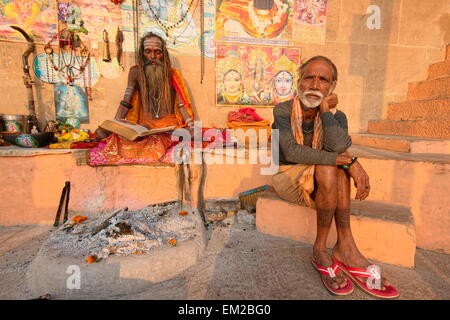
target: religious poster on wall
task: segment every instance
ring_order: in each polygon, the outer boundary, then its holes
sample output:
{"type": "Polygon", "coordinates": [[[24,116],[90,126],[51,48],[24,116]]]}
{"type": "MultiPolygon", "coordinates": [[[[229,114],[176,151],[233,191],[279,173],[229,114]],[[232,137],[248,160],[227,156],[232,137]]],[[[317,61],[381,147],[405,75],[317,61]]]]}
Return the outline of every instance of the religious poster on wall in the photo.
{"type": "Polygon", "coordinates": [[[122,21],[121,16],[121,12],[117,5],[109,1],[74,0],[71,0],[71,8],[72,16],[68,19],[67,24],[70,29],[79,27],[81,19],[82,21],[82,26],[88,31],[88,35],[91,42],[96,41],[94,42],[102,43],[104,38],[103,34],[103,30],[107,30],[111,42],[114,43],[115,35],[116,37],[117,28],[121,26],[122,21]]]}
{"type": "Polygon", "coordinates": [[[126,0],[119,6],[121,13],[121,29],[123,33],[123,52],[134,52],[134,41],[133,12],[133,0],[126,0]]]}
{"type": "Polygon", "coordinates": [[[89,123],[89,119],[88,98],[84,89],[76,85],[68,85],[61,83],[54,86],[55,109],[56,119],[58,121],[64,121],[68,119],[78,119],[82,123],[89,123]]]}
{"type": "Polygon", "coordinates": [[[218,42],[216,50],[216,106],[242,106],[269,107],[294,98],[297,94],[296,85],[298,78],[297,70],[300,64],[300,51],[298,48],[286,47],[274,47],[242,45],[223,43],[218,42]]]}
{"type": "Polygon", "coordinates": [[[200,17],[199,0],[141,0],[139,12],[139,38],[148,32],[152,32],[161,36],[166,42],[171,54],[196,55],[200,55],[200,49],[199,45],[200,35],[200,31],[196,25],[196,21],[199,21],[200,17]]]}
{"type": "Polygon", "coordinates": [[[294,42],[324,44],[326,37],[326,17],[328,0],[295,0],[293,17],[294,23],[294,27],[296,31],[293,35],[294,42]]]}
{"type": "Polygon", "coordinates": [[[292,19],[290,18],[293,5],[293,0],[217,0],[216,27],[216,37],[217,41],[236,42],[254,44],[286,46],[292,44],[292,19]]]}
{"type": "Polygon", "coordinates": [[[57,19],[56,2],[53,0],[36,0],[32,1],[26,0],[0,0],[0,40],[19,41],[26,41],[24,37],[19,33],[11,28],[10,25],[15,25],[20,27],[25,30],[28,34],[32,36],[35,43],[45,43],[51,39],[57,32],[57,19]]]}
{"type": "MultiPolygon", "coordinates": [[[[204,24],[205,28],[204,37],[204,50],[206,58],[215,59],[215,49],[216,51],[215,42],[215,0],[204,0],[204,24]]],[[[200,42],[198,46],[201,46],[200,42]]]]}
{"type": "MultiPolygon", "coordinates": [[[[103,51],[107,41],[109,42],[111,57],[111,61],[105,61],[99,59],[98,64],[99,70],[102,76],[106,78],[117,78],[120,74],[122,70],[119,65],[117,58],[112,56],[117,52],[111,52],[116,34],[122,23],[121,16],[121,11],[112,2],[107,2],[99,4],[84,0],[74,0],[70,3],[58,2],[58,20],[64,23],[60,25],[60,29],[65,28],[74,31],[85,41],[89,41],[93,49],[98,49],[103,51]]],[[[92,61],[95,58],[91,57],[92,61]]]]}

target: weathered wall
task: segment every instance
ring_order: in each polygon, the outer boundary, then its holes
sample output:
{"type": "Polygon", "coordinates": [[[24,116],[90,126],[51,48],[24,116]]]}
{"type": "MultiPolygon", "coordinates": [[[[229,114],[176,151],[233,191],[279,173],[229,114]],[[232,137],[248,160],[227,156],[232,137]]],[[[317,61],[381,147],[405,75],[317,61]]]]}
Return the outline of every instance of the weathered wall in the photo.
{"type": "MultiPolygon", "coordinates": [[[[450,41],[450,2],[440,0],[329,0],[328,7],[326,41],[325,45],[297,44],[302,50],[303,59],[319,54],[328,56],[335,62],[339,70],[339,82],[336,91],[339,97],[341,109],[347,113],[351,132],[365,131],[368,119],[379,119],[383,117],[388,102],[405,99],[408,83],[425,79],[429,64],[442,60],[444,56],[444,45],[450,41]],[[381,30],[369,30],[366,25],[367,16],[366,11],[368,6],[374,4],[381,7],[381,30]]],[[[182,70],[192,97],[196,113],[207,126],[226,127],[226,114],[233,108],[215,106],[215,60],[206,59],[206,74],[202,85],[200,82],[200,57],[174,56],[173,65],[182,70]]],[[[13,114],[26,114],[26,94],[22,79],[21,62],[20,57],[27,45],[23,43],[0,42],[0,113],[13,114]]],[[[93,87],[93,99],[89,105],[91,122],[82,126],[93,130],[103,119],[112,118],[125,89],[127,73],[125,70],[119,78],[110,80],[102,79],[93,87]]],[[[38,81],[35,85],[35,94],[38,116],[42,121],[54,118],[54,103],[52,86],[38,81]]],[[[261,108],[257,111],[265,118],[272,120],[272,108],[261,108]]],[[[132,56],[126,56],[126,71],[133,62],[132,56]]],[[[44,49],[39,45],[36,52],[41,53],[44,49]]],[[[93,55],[102,55],[100,50],[93,55]]]]}

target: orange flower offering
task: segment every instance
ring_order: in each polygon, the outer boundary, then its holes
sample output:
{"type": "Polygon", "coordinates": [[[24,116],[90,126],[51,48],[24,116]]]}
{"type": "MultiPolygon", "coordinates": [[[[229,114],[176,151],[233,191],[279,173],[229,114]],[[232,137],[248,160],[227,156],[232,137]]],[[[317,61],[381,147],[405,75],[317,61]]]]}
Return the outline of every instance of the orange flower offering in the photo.
{"type": "Polygon", "coordinates": [[[183,211],[179,212],[180,217],[181,216],[185,216],[188,215],[188,212],[186,211],[183,211]]]}
{"type": "Polygon", "coordinates": [[[143,254],[146,252],[140,251],[136,251],[132,252],[132,254],[143,254]]]}
{"type": "Polygon", "coordinates": [[[175,246],[177,243],[177,241],[175,239],[171,238],[168,240],[168,244],[175,246]]]}
{"type": "Polygon", "coordinates": [[[96,262],[98,262],[97,256],[93,255],[90,255],[86,260],[87,263],[90,264],[96,262]]]}
{"type": "Polygon", "coordinates": [[[72,220],[72,221],[77,223],[81,223],[89,218],[86,217],[77,215],[78,216],[73,217],[72,220]]]}

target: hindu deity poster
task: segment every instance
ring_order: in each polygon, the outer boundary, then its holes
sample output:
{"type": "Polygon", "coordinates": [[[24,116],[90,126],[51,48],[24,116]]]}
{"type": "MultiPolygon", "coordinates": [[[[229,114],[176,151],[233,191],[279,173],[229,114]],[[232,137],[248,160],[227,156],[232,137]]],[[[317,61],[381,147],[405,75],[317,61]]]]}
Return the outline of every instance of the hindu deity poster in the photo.
{"type": "Polygon", "coordinates": [[[15,25],[20,27],[25,30],[28,34],[32,36],[35,43],[45,43],[53,37],[57,32],[57,19],[56,2],[53,0],[36,0],[32,1],[28,0],[0,0],[0,40],[21,41],[26,41],[24,37],[19,33],[11,28],[10,25],[15,25]]]}
{"type": "Polygon", "coordinates": [[[78,119],[82,123],[89,123],[89,118],[88,99],[84,89],[76,85],[68,85],[61,83],[54,86],[54,93],[56,113],[56,120],[60,121],[64,121],[68,119],[78,119]]]}
{"type": "Polygon", "coordinates": [[[126,0],[119,6],[121,13],[121,29],[123,33],[123,52],[134,52],[134,35],[133,24],[134,26],[133,17],[134,13],[133,12],[133,0],[126,0]]]}
{"type": "Polygon", "coordinates": [[[290,45],[292,41],[292,23],[291,14],[294,0],[217,0],[216,27],[216,37],[217,41],[236,42],[252,44],[275,45],[281,46],[290,45]]]}
{"type": "Polygon", "coordinates": [[[70,6],[70,15],[67,21],[67,26],[72,29],[80,28],[80,25],[88,31],[88,37],[91,42],[103,43],[104,39],[103,30],[107,31],[110,43],[114,43],[117,30],[118,27],[120,27],[122,22],[121,17],[121,12],[117,5],[109,1],[99,2],[100,1],[82,0],[72,0],[70,6]]]}
{"type": "Polygon", "coordinates": [[[240,45],[224,43],[217,43],[216,54],[216,104],[219,106],[251,106],[268,107],[273,106],[281,102],[293,99],[296,95],[296,85],[298,78],[297,70],[300,62],[300,51],[298,48],[280,47],[271,47],[240,45]]]}
{"type": "Polygon", "coordinates": [[[295,42],[324,44],[326,37],[326,17],[328,0],[295,0],[293,17],[294,23],[294,27],[296,31],[293,35],[293,39],[295,42]]]}
{"type": "Polygon", "coordinates": [[[215,59],[215,52],[216,48],[215,41],[215,0],[204,0],[204,24],[205,28],[204,37],[204,48],[205,56],[208,58],[215,59]]]}

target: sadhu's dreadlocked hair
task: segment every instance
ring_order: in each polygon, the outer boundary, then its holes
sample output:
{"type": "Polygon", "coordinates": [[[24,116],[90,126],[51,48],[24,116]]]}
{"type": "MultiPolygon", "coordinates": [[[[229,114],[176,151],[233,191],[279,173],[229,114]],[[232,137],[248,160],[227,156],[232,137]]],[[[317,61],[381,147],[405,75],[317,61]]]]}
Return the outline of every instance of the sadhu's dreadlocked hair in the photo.
{"type": "Polygon", "coordinates": [[[142,100],[142,104],[145,111],[151,113],[151,104],[149,100],[149,94],[146,82],[145,69],[144,44],[145,39],[152,37],[156,37],[160,39],[162,43],[163,59],[163,66],[164,82],[160,88],[161,92],[161,110],[166,113],[173,113],[173,108],[174,102],[172,101],[171,86],[171,63],[165,40],[158,35],[151,32],[149,32],[143,36],[140,42],[139,51],[138,64],[140,72],[139,81],[139,85],[141,90],[142,100]]]}

